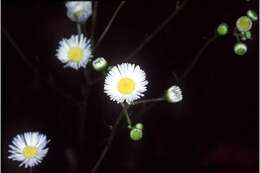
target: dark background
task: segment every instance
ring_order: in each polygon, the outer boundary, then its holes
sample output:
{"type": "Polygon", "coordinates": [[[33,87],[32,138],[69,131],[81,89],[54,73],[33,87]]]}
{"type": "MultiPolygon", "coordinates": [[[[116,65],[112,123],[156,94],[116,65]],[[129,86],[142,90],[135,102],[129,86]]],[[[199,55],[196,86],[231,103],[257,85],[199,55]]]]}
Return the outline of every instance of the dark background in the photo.
{"type": "MultiPolygon", "coordinates": [[[[219,38],[208,47],[195,67],[183,82],[178,83],[183,90],[184,100],[180,103],[175,104],[159,103],[148,111],[140,114],[142,107],[134,110],[133,122],[144,122],[144,138],[139,142],[134,142],[130,140],[124,120],[117,132],[116,136],[108,153],[98,172],[137,172],[174,172],[178,173],[199,172],[248,172],[258,172],[258,47],[258,21],[252,28],[253,39],[246,42],[248,46],[248,53],[244,56],[238,56],[234,54],[233,49],[235,39],[230,31],[228,36],[219,38]]],[[[78,100],[81,98],[80,87],[83,81],[82,71],[78,71],[68,68],[64,68],[55,56],[59,41],[63,38],[77,33],[75,24],[66,17],[66,10],[63,2],[3,2],[2,7],[2,25],[16,41],[31,62],[39,69],[40,73],[35,73],[22,61],[20,56],[2,33],[2,41],[2,109],[2,169],[4,173],[29,172],[28,169],[18,167],[19,163],[8,160],[8,145],[16,134],[28,131],[39,131],[46,134],[52,140],[48,145],[50,149],[42,164],[35,167],[34,172],[41,173],[71,172],[71,167],[67,158],[74,152],[78,160],[75,164],[80,162],[82,166],[78,166],[76,171],[89,172],[100,154],[110,133],[109,128],[104,124],[113,124],[120,110],[120,106],[109,101],[108,97],[103,93],[103,80],[91,88],[87,109],[84,150],[79,152],[78,132],[79,122],[79,109],[50,88],[42,81],[51,79],[60,90],[78,100]]],[[[154,98],[159,96],[163,90],[176,83],[173,72],[180,76],[192,61],[196,53],[208,39],[212,36],[217,25],[225,20],[229,25],[232,31],[234,27],[236,19],[245,14],[248,9],[254,9],[258,11],[258,1],[254,0],[250,2],[234,0],[230,1],[225,0],[211,1],[202,0],[189,2],[173,21],[168,25],[129,62],[139,64],[146,73],[149,84],[145,98],[154,98]]],[[[123,6],[107,35],[94,54],[96,56],[103,56],[113,65],[119,63],[134,50],[144,37],[153,31],[158,24],[168,16],[175,7],[175,2],[132,2],[128,1],[123,6]]],[[[120,1],[110,2],[99,2],[96,31],[96,40],[102,32],[120,1]]],[[[88,33],[90,30],[90,20],[86,25],[88,33]]],[[[100,75],[92,71],[92,78],[100,75]]]]}

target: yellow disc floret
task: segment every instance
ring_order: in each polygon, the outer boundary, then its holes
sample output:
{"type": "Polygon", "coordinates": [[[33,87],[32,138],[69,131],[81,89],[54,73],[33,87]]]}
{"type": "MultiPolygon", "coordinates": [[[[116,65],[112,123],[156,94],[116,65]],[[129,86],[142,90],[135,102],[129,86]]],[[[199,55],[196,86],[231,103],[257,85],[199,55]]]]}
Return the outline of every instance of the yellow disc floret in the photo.
{"type": "Polygon", "coordinates": [[[117,86],[118,91],[122,94],[131,94],[135,89],[135,84],[134,80],[133,80],[130,78],[125,77],[125,78],[120,79],[117,86]]]}
{"type": "Polygon", "coordinates": [[[68,52],[68,58],[72,61],[77,62],[81,61],[84,56],[84,54],[83,49],[82,49],[78,47],[72,47],[74,48],[70,48],[70,50],[68,52]]]}
{"type": "Polygon", "coordinates": [[[38,153],[38,149],[36,147],[32,146],[26,146],[23,150],[22,152],[25,158],[32,158],[36,157],[38,153]]]}

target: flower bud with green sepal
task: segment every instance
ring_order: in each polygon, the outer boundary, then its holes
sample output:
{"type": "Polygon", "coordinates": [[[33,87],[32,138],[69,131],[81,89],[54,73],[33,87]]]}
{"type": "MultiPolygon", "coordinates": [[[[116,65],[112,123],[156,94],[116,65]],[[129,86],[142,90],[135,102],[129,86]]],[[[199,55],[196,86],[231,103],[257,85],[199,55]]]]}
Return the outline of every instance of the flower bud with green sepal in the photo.
{"type": "Polygon", "coordinates": [[[130,138],[134,141],[138,141],[142,139],[143,135],[143,124],[139,123],[138,123],[135,125],[136,126],[132,128],[130,132],[130,138]]]}
{"type": "Polygon", "coordinates": [[[236,24],[236,28],[237,26],[238,31],[243,32],[249,31],[252,27],[252,21],[249,17],[245,16],[242,16],[237,20],[236,24]]]}
{"type": "Polygon", "coordinates": [[[221,36],[223,36],[227,34],[228,32],[228,25],[225,23],[221,23],[217,28],[217,34],[221,36]]]}
{"type": "Polygon", "coordinates": [[[106,60],[102,57],[99,57],[95,59],[92,63],[93,68],[97,71],[101,71],[99,72],[104,71],[107,69],[108,64],[106,60]]]}
{"type": "Polygon", "coordinates": [[[240,56],[244,55],[247,51],[247,47],[246,44],[242,43],[236,43],[234,47],[234,50],[235,54],[239,55],[240,56]]]}

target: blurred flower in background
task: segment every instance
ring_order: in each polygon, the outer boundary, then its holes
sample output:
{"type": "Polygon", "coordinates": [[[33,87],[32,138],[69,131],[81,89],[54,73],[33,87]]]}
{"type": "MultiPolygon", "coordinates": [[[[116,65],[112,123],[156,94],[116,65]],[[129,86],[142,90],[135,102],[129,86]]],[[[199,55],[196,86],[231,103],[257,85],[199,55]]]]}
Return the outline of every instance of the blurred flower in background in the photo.
{"type": "Polygon", "coordinates": [[[65,5],[67,8],[67,15],[72,21],[82,23],[86,22],[88,18],[92,15],[92,2],[90,1],[68,1],[70,2],[66,2],[65,5]]]}

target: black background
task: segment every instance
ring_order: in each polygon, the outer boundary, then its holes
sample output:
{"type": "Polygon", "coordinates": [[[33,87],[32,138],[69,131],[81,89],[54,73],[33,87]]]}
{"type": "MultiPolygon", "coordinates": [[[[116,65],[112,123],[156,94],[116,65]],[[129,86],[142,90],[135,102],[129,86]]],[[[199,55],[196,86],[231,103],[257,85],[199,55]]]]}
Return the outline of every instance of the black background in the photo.
{"type": "MultiPolygon", "coordinates": [[[[248,2],[241,0],[224,0],[212,1],[200,0],[189,2],[185,8],[148,44],[130,61],[141,66],[146,73],[149,83],[145,98],[154,98],[159,96],[163,90],[176,83],[173,72],[180,76],[192,61],[196,53],[208,39],[212,36],[217,25],[224,21],[229,24],[231,32],[227,36],[219,38],[208,47],[194,68],[184,81],[179,84],[183,90],[184,100],[180,103],[175,104],[159,103],[144,114],[140,114],[141,108],[136,109],[133,114],[133,122],[144,122],[144,138],[139,142],[134,142],[130,140],[124,120],[117,132],[116,136],[108,153],[98,172],[174,172],[178,173],[199,172],[256,172],[258,168],[258,31],[258,22],[254,23],[253,30],[253,40],[247,41],[248,53],[244,56],[238,56],[234,54],[233,47],[236,42],[232,34],[236,19],[245,14],[247,10],[251,8],[258,11],[258,0],[248,2]]],[[[39,173],[70,172],[70,166],[67,159],[68,151],[75,152],[78,160],[82,164],[76,171],[89,172],[103,149],[110,130],[105,124],[113,124],[120,110],[120,106],[115,103],[110,102],[108,97],[103,93],[103,80],[92,88],[87,107],[84,151],[78,152],[78,142],[79,112],[78,107],[61,97],[54,91],[46,86],[41,79],[47,80],[51,76],[58,88],[74,98],[80,99],[80,86],[83,81],[82,70],[78,71],[68,68],[64,68],[55,56],[59,41],[63,38],[77,33],[75,24],[66,17],[66,10],[63,2],[16,2],[9,3],[5,2],[2,6],[2,25],[16,41],[31,62],[36,65],[40,72],[36,74],[22,61],[19,55],[2,33],[2,97],[2,171],[6,173],[20,173],[29,172],[28,169],[18,167],[18,163],[7,159],[8,155],[8,145],[16,134],[28,131],[39,131],[46,134],[52,140],[48,145],[50,149],[42,164],[34,168],[34,172],[39,173]]],[[[169,2],[134,2],[127,1],[122,8],[107,35],[94,54],[96,56],[103,56],[113,65],[120,63],[133,51],[145,36],[153,31],[158,24],[168,16],[175,7],[175,1],[169,2]]],[[[120,1],[110,2],[99,2],[96,31],[96,40],[102,32],[120,1]]],[[[86,25],[88,34],[90,30],[90,20],[86,25]]],[[[96,73],[92,72],[92,77],[98,77],[96,73]]]]}

